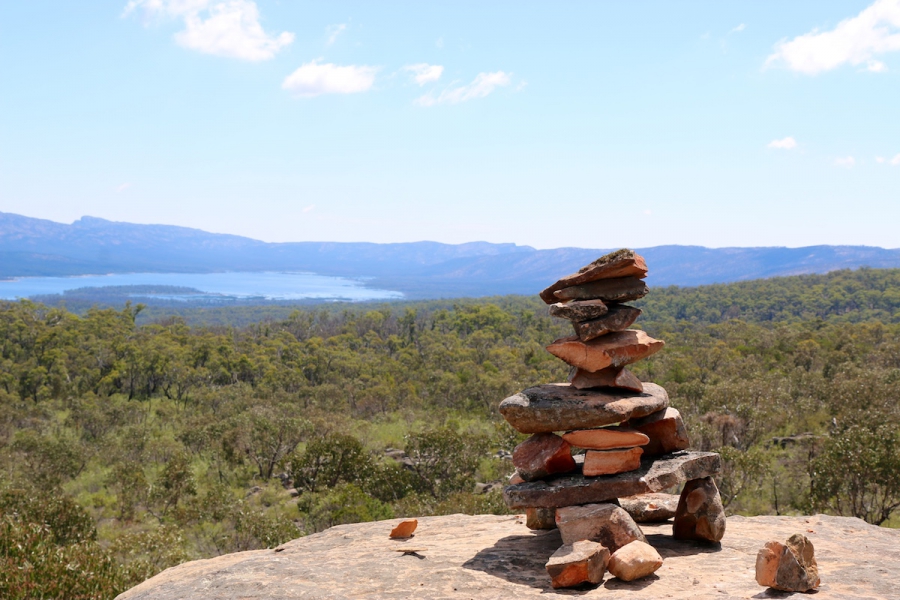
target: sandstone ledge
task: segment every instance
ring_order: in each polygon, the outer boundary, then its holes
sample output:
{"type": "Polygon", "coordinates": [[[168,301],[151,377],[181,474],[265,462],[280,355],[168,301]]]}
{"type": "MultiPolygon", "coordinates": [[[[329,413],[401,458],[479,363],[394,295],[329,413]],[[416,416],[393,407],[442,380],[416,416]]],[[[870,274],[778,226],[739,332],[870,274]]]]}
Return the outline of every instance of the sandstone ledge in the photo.
{"type": "Polygon", "coordinates": [[[900,531],[871,526],[857,519],[817,515],[810,517],[730,517],[722,545],[673,541],[670,524],[643,525],[648,540],[666,561],[653,576],[627,584],[607,574],[600,586],[571,590],[553,590],[544,565],[561,543],[558,531],[531,532],[524,526],[524,516],[454,516],[421,518],[415,536],[407,541],[388,540],[389,531],[399,520],[341,526],[284,544],[279,551],[267,550],[238,553],[179,565],[120,595],[117,600],[219,600],[344,599],[351,598],[396,599],[406,598],[487,599],[563,596],[634,600],[668,598],[679,599],[788,598],[791,594],[767,590],[754,582],[756,553],[768,540],[782,540],[794,533],[803,533],[813,542],[822,582],[815,599],[898,599],[893,575],[900,567],[896,550],[900,543],[900,531]],[[395,551],[399,548],[420,549],[414,555],[395,551]]]}

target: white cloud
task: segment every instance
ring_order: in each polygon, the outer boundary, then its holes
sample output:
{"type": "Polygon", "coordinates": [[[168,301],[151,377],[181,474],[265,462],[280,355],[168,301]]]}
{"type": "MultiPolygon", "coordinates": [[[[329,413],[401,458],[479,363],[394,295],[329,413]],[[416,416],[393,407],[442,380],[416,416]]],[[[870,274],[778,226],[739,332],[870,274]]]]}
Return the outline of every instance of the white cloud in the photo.
{"type": "Polygon", "coordinates": [[[130,182],[126,182],[121,184],[115,188],[116,193],[120,193],[131,187],[132,184],[130,182]]]}
{"type": "Polygon", "coordinates": [[[870,72],[878,73],[888,71],[887,66],[883,62],[875,60],[869,60],[867,63],[866,70],[870,72]]]}
{"type": "Polygon", "coordinates": [[[741,32],[745,30],[746,26],[743,22],[732,29],[729,33],[737,33],[741,32]]]}
{"type": "Polygon", "coordinates": [[[772,140],[767,146],[769,148],[790,150],[796,148],[797,144],[796,140],[793,137],[789,136],[779,140],[772,140]]]}
{"type": "Polygon", "coordinates": [[[849,156],[845,157],[836,158],[834,161],[835,166],[847,168],[851,168],[856,165],[856,161],[853,156],[849,156]]]}
{"type": "Polygon", "coordinates": [[[308,213],[312,211],[316,208],[316,205],[315,204],[304,207],[302,210],[303,213],[308,213]]]}
{"type": "Polygon", "coordinates": [[[841,21],[833,30],[821,32],[817,30],[777,44],[774,53],[767,58],[766,65],[783,64],[792,70],[812,75],[848,64],[855,65],[868,64],[868,70],[876,72],[885,70],[883,63],[873,60],[873,55],[900,50],[900,0],[878,0],[855,16],[841,21]]]}
{"type": "Polygon", "coordinates": [[[876,163],[881,164],[885,163],[886,162],[885,158],[880,156],[876,156],[875,159],[876,163]]]}
{"type": "Polygon", "coordinates": [[[208,54],[251,61],[267,60],[273,58],[277,52],[293,42],[295,34],[285,31],[275,36],[267,34],[260,24],[258,7],[253,0],[226,0],[218,3],[207,0],[131,0],[125,8],[126,15],[139,8],[148,16],[175,18],[183,20],[186,29],[175,34],[175,41],[183,47],[208,54]]]}
{"type": "Polygon", "coordinates": [[[298,97],[312,97],[324,94],[348,94],[368,91],[373,85],[379,67],[346,65],[340,66],[330,63],[320,63],[321,59],[316,59],[304,64],[285,79],[282,84],[282,88],[291,92],[298,97]]]}
{"type": "Polygon", "coordinates": [[[403,70],[411,72],[416,83],[421,86],[427,83],[439,80],[445,67],[438,65],[430,65],[426,63],[419,63],[405,66],[404,65],[403,70]]]}
{"type": "Polygon", "coordinates": [[[900,166],[900,154],[895,155],[890,161],[890,164],[894,166],[900,166]]]}
{"type": "Polygon", "coordinates": [[[439,104],[455,104],[478,98],[482,98],[490,94],[498,87],[509,85],[511,81],[511,74],[500,71],[490,73],[479,73],[473,81],[469,84],[447,89],[436,96],[430,93],[417,99],[416,103],[422,106],[433,106],[439,104]]]}
{"type": "Polygon", "coordinates": [[[339,24],[335,25],[327,26],[326,31],[328,37],[326,45],[330,45],[334,44],[340,34],[344,32],[347,28],[347,24],[339,24]]]}

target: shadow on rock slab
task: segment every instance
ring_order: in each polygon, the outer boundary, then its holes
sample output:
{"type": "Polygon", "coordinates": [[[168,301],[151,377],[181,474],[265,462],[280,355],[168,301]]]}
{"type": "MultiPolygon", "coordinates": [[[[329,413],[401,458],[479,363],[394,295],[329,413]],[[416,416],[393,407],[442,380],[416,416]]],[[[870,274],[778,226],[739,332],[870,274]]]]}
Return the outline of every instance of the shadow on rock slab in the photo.
{"type": "Polygon", "coordinates": [[[766,590],[752,596],[753,599],[782,599],[794,597],[802,598],[808,596],[814,596],[820,591],[816,589],[805,592],[794,592],[782,591],[771,588],[767,588],[766,590]]]}
{"type": "MultiPolygon", "coordinates": [[[[470,559],[462,564],[463,568],[480,571],[498,577],[515,584],[524,585],[554,593],[565,591],[552,589],[545,565],[550,557],[563,544],[558,530],[536,532],[531,535],[518,535],[508,536],[497,540],[493,546],[481,550],[470,559]]],[[[584,589],[593,589],[597,586],[589,586],[584,589]]]]}
{"type": "Polygon", "coordinates": [[[660,581],[660,577],[655,573],[633,581],[628,582],[617,578],[607,573],[603,583],[603,587],[608,590],[619,590],[634,591],[644,589],[660,581]]]}
{"type": "Polygon", "coordinates": [[[722,551],[722,545],[718,542],[710,542],[690,540],[676,540],[669,534],[654,533],[650,534],[645,534],[648,543],[660,553],[664,560],[674,556],[689,556],[699,554],[716,553],[722,551]]]}

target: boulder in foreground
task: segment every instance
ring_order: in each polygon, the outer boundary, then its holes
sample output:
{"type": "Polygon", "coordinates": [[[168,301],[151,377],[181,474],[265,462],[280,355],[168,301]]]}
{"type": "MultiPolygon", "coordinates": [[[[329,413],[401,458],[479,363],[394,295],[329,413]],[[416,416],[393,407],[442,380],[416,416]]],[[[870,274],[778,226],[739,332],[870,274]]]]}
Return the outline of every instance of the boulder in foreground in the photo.
{"type": "Polygon", "coordinates": [[[608,567],[611,574],[624,581],[631,581],[645,577],[657,571],[663,565],[663,560],[659,553],[651,546],[643,541],[635,540],[617,550],[610,558],[608,567]]]}
{"type": "Polygon", "coordinates": [[[562,588],[578,586],[584,583],[596,584],[602,581],[610,554],[608,549],[598,543],[587,540],[582,540],[571,544],[563,545],[551,556],[546,565],[547,571],[551,578],[551,584],[553,588],[562,588]]]}
{"type": "Polygon", "coordinates": [[[817,563],[814,556],[814,547],[807,537],[801,534],[794,534],[783,544],[776,541],[767,542],[764,548],[759,551],[756,562],[756,581],[761,585],[788,592],[805,592],[818,588],[820,584],[817,563]]]}

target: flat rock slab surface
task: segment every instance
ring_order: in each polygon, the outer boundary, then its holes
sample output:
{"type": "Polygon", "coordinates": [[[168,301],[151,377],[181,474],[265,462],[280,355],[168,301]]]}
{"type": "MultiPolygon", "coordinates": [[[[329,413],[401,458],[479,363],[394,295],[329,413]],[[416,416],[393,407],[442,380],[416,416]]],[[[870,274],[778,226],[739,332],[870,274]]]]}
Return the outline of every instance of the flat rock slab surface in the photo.
{"type": "Polygon", "coordinates": [[[389,541],[388,534],[398,520],[340,526],[284,544],[281,551],[267,550],[238,553],[185,564],[168,570],[117,597],[121,600],[182,600],[395,599],[418,598],[466,600],[561,597],[566,596],[612,600],[794,598],[808,598],[761,587],[755,581],[756,552],[769,540],[782,540],[801,531],[814,544],[822,585],[812,598],[819,600],[898,599],[894,574],[900,570],[900,531],[871,526],[857,519],[817,515],[810,517],[730,517],[721,545],[673,541],[670,524],[643,525],[644,533],[666,562],[649,578],[627,583],[606,575],[601,585],[569,590],[553,590],[544,564],[562,544],[558,531],[532,532],[525,527],[523,516],[453,516],[420,518],[415,537],[407,542],[389,541]],[[414,555],[395,551],[405,544],[420,550],[414,555]]]}

